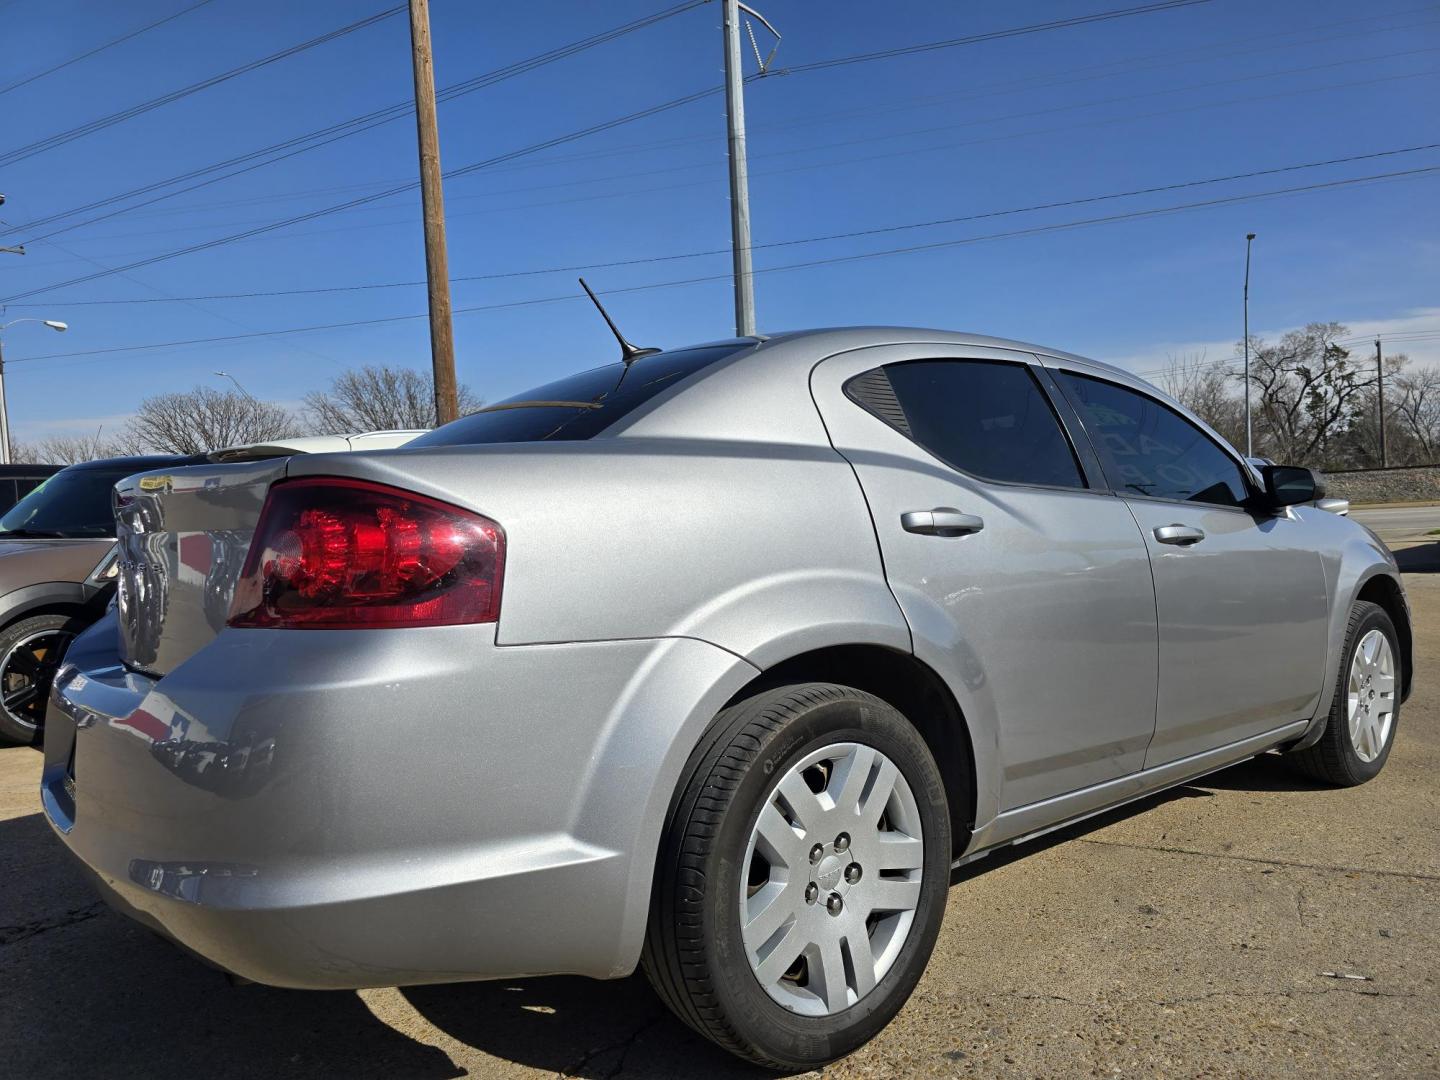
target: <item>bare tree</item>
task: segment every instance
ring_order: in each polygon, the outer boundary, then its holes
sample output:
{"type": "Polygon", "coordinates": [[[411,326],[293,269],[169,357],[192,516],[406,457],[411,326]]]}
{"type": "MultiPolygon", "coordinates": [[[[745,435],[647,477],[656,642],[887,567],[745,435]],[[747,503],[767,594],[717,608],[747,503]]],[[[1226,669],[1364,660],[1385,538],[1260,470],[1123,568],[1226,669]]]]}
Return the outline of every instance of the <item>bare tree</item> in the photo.
{"type": "Polygon", "coordinates": [[[142,400],[136,415],[127,422],[125,434],[133,443],[155,452],[193,454],[223,447],[281,438],[298,433],[300,424],[288,410],[278,405],[259,401],[245,394],[198,386],[191,391],[159,395],[142,400]]]}
{"type": "MultiPolygon", "coordinates": [[[[1410,457],[1414,463],[1434,463],[1440,460],[1440,368],[1427,365],[1400,371],[1389,384],[1394,391],[1386,397],[1389,415],[1387,429],[1392,438],[1402,432],[1411,445],[1410,457]]],[[[1405,359],[1401,353],[1397,359],[1405,359]]]]}
{"type": "Polygon", "coordinates": [[[92,435],[57,435],[45,436],[33,443],[12,448],[12,460],[65,465],[125,455],[138,449],[124,440],[105,437],[100,430],[92,435]]]}
{"type": "Polygon", "coordinates": [[[1350,437],[1360,414],[1364,392],[1375,381],[1349,360],[1349,352],[1335,342],[1348,334],[1348,329],[1339,323],[1313,323],[1287,334],[1277,344],[1251,339],[1251,377],[1253,401],[1257,417],[1257,452],[1289,464],[1348,464],[1344,454],[1351,448],[1350,437]]]}
{"type": "MultiPolygon", "coordinates": [[[[368,365],[345,371],[333,379],[329,390],[312,392],[304,398],[304,410],[310,429],[323,435],[377,430],[431,428],[436,423],[432,374],[405,368],[368,365]]],[[[466,386],[460,385],[458,391],[460,416],[473,412],[485,403],[466,386]]]]}
{"type": "Polygon", "coordinates": [[[1235,446],[1244,446],[1243,403],[1234,385],[1235,379],[1227,364],[1208,361],[1203,352],[1184,356],[1170,356],[1158,384],[1172,397],[1197,415],[1235,446]]]}

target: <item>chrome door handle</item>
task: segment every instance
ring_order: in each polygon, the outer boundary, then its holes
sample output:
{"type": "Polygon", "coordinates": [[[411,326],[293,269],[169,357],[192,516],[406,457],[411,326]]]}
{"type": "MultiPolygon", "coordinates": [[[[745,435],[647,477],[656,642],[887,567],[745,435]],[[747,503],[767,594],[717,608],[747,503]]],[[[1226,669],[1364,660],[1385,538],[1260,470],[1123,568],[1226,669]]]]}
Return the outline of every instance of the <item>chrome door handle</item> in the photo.
{"type": "Polygon", "coordinates": [[[1160,543],[1178,545],[1188,545],[1197,543],[1205,538],[1205,534],[1203,530],[1197,527],[1178,524],[1165,525],[1154,528],[1155,539],[1160,543]]]}
{"type": "Polygon", "coordinates": [[[940,507],[931,510],[906,512],[901,514],[901,525],[904,530],[913,533],[946,537],[967,535],[983,530],[984,522],[980,517],[963,513],[952,508],[940,507]]]}

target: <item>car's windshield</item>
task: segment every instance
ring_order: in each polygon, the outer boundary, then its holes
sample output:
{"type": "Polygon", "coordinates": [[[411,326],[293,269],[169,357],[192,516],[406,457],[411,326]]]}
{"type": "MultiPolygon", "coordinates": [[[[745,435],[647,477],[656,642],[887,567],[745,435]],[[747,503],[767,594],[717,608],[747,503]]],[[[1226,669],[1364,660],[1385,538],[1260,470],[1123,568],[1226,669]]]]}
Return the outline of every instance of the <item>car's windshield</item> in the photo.
{"type": "Polygon", "coordinates": [[[409,442],[406,447],[442,446],[588,439],[616,423],[621,418],[676,383],[744,347],[730,344],[667,351],[637,359],[630,367],[617,363],[572,375],[518,395],[453,422],[409,442]]]}
{"type": "Polygon", "coordinates": [[[36,537],[101,538],[115,535],[111,496],[113,485],[135,470],[95,469],[72,469],[58,472],[28,494],[0,518],[0,539],[36,537]]]}

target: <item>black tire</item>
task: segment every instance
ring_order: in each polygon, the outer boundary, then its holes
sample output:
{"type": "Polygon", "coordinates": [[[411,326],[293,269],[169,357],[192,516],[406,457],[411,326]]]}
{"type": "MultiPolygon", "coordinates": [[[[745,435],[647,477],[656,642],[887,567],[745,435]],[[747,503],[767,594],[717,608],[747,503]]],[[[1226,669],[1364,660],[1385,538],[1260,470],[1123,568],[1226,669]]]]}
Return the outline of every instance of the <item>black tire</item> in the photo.
{"type": "Polygon", "coordinates": [[[16,744],[39,746],[43,739],[43,716],[51,681],[70,639],[83,628],[83,622],[65,614],[43,614],[22,619],[0,630],[0,738],[16,744]],[[42,634],[54,635],[51,644],[41,650],[43,654],[32,675],[27,678],[10,661],[13,652],[24,642],[42,634]],[[10,703],[22,688],[33,689],[33,694],[12,709],[10,703]]]}
{"type": "Polygon", "coordinates": [[[1352,607],[1333,699],[1323,736],[1312,747],[1285,755],[1286,763],[1305,776],[1327,784],[1344,787],[1355,786],[1373,779],[1383,768],[1393,746],[1399,723],[1403,657],[1398,644],[1398,637],[1391,618],[1383,608],[1371,602],[1357,601],[1352,607]],[[1393,713],[1379,753],[1369,762],[1361,757],[1351,737],[1349,722],[1349,676],[1357,645],[1373,630],[1378,630],[1388,642],[1394,662],[1394,680],[1393,713]]]}
{"type": "Polygon", "coordinates": [[[660,848],[643,960],[645,970],[661,999],[686,1023],[727,1050],[754,1063],[777,1070],[798,1071],[819,1067],[857,1049],[882,1029],[908,1000],[931,954],[944,911],[952,853],[946,790],[924,739],[896,709],[869,694],[838,685],[811,683],[774,688],[724,710],[693,754],[672,807],[660,848]],[[827,1016],[806,1016],[787,1010],[769,996],[751,969],[741,937],[739,902],[749,837],[760,810],[791,767],[813,751],[841,742],[859,743],[883,752],[898,768],[911,789],[923,828],[921,885],[908,936],[889,970],[857,1002],[827,1016]]]}

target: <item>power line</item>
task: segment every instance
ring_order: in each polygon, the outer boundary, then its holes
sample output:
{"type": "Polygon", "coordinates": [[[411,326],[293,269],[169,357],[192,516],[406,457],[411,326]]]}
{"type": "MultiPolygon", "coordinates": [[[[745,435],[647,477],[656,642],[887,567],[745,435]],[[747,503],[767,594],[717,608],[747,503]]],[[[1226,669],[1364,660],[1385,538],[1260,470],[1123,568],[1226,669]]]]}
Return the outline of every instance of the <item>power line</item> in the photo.
{"type": "MultiPolygon", "coordinates": [[[[1357,64],[1364,64],[1435,51],[1440,47],[1427,48],[1286,69],[1129,95],[1077,102],[1030,111],[993,116],[972,118],[958,123],[886,133],[880,136],[845,140],[817,145],[793,147],[751,155],[753,160],[793,156],[798,154],[811,155],[818,151],[868,144],[883,139],[900,138],[1046,115],[1222,86],[1357,64]]],[[[507,191],[454,195],[447,196],[447,203],[508,193],[525,193],[557,187],[564,187],[655,176],[666,173],[684,172],[714,167],[710,161],[662,168],[656,168],[541,186],[532,185],[507,191]]],[[[874,160],[879,155],[888,160],[899,154],[921,153],[1027,135],[1062,130],[1074,130],[1074,124],[1062,129],[1049,129],[927,147],[911,148],[833,161],[810,162],[794,169],[771,169],[754,172],[758,176],[774,175],[874,160]]],[[[1182,106],[1176,109],[1141,114],[1137,117],[1113,117],[1098,121],[1101,126],[1181,112],[1263,100],[1368,84],[1376,80],[1368,79],[1355,83],[1341,83],[1250,97],[1182,106]]],[[[163,232],[183,232],[215,227],[231,227],[255,223],[253,220],[219,223],[208,222],[131,234],[101,234],[90,239],[109,239],[131,235],[155,236],[163,232]]],[[[677,185],[652,186],[641,190],[648,192],[695,186],[695,181],[677,185]]],[[[1380,76],[1383,81],[1412,77],[1416,74],[1380,76]]],[[[558,200],[559,205],[586,200],[582,199],[558,200]]],[[[628,193],[621,192],[599,196],[607,199],[628,193]]],[[[552,201],[529,205],[547,206],[558,204],[552,201]]],[[[57,233],[51,233],[31,241],[37,242],[57,233]]],[[[464,212],[449,214],[453,217],[465,216],[464,212]]],[[[315,235],[311,232],[297,235],[315,235]]],[[[363,188],[375,185],[358,185],[363,188]]],[[[377,206],[369,209],[383,209],[377,206]]]]}
{"type": "MultiPolygon", "coordinates": [[[[146,206],[320,147],[391,121],[409,113],[410,104],[406,103],[373,112],[182,175],[93,202],[84,206],[28,222],[22,227],[35,228],[94,209],[236,165],[254,161],[267,154],[278,153],[276,157],[253,164],[229,174],[162,195],[136,206],[146,206]]],[[[1164,0],[1158,3],[1006,29],[978,35],[900,48],[882,55],[876,53],[834,58],[788,71],[812,70],[972,44],[1205,3],[1212,0],[1164,0]]],[[[471,82],[479,85],[459,84],[442,91],[439,97],[444,101],[489,84],[489,76],[481,76],[471,82]]],[[[696,6],[704,0],[693,0],[641,20],[645,25],[696,6]]],[[[113,212],[45,235],[49,236],[114,216],[113,212]]],[[[123,213],[138,207],[127,207],[114,213],[123,213]]],[[[626,27],[609,32],[616,36],[626,27]]],[[[45,237],[32,237],[29,243],[45,237]]]]}
{"type": "MultiPolygon", "coordinates": [[[[1440,142],[1436,142],[1239,173],[958,216],[756,244],[751,247],[756,251],[917,230],[1173,191],[1440,149],[1440,142]]],[[[190,296],[184,297],[67,301],[69,306],[90,306],[243,299],[337,293],[420,286],[424,280],[190,296]]],[[[728,254],[728,247],[672,254],[488,274],[451,276],[451,283],[486,281],[624,267],[728,254]]]]}
{"type": "MultiPolygon", "coordinates": [[[[29,221],[20,228],[35,229],[208,175],[210,179],[158,195],[152,199],[127,206],[29,238],[25,243],[32,243],[221,182],[412,115],[413,101],[408,100],[206,166],[29,221]],[[245,166],[219,176],[210,175],[235,166],[245,166]]],[[[687,0],[681,3],[602,32],[448,86],[437,93],[437,100],[447,102],[614,40],[699,6],[708,0],[687,0]]]]}
{"type": "Polygon", "coordinates": [[[406,10],[406,4],[400,4],[319,36],[169,93],[22,146],[0,153],[0,165],[13,164],[205,90],[219,84],[358,31],[406,10]]]}
{"type": "MultiPolygon", "coordinates": [[[[753,125],[751,131],[781,131],[828,121],[936,106],[945,102],[993,97],[1024,90],[1068,85],[1142,71],[1171,68],[1178,64],[1197,63],[1320,44],[1374,34],[1397,32],[1432,25],[1434,19],[1413,23],[1271,45],[1254,46],[1258,42],[1293,36],[1296,30],[1243,38],[1247,48],[1216,53],[1216,47],[1234,44],[1231,40],[1162,53],[1148,52],[1143,55],[1060,71],[1066,78],[1046,76],[1009,80],[999,89],[953,92],[894,100],[861,109],[833,110],[790,117],[782,121],[753,125]]],[[[378,188],[400,182],[399,178],[362,183],[301,189],[275,194],[191,204],[135,213],[136,217],[149,217],[255,204],[271,205],[279,200],[378,188]]],[[[514,165],[503,171],[527,170],[615,156],[632,157],[638,152],[712,140],[710,135],[691,134],[616,146],[514,165]]],[[[1348,19],[1305,28],[1309,32],[1433,11],[1432,6],[1348,19]]],[[[46,222],[38,220],[27,223],[26,228],[46,222]]]]}
{"type": "MultiPolygon", "coordinates": [[[[755,274],[793,271],[899,255],[927,252],[989,241],[1024,237],[1259,200],[1340,188],[1357,184],[1440,174],[1440,166],[1412,169],[1141,210],[937,242],[825,258],[756,269],[755,274]]],[[[288,328],[280,330],[46,354],[10,359],[8,363],[93,356],[232,341],[418,320],[427,317],[422,313],[288,328]]],[[[603,290],[602,294],[611,295],[730,280],[730,274],[723,273],[603,290]]],[[[457,308],[455,314],[514,308],[574,300],[581,297],[571,293],[561,295],[457,308]]]]}
{"type": "Polygon", "coordinates": [[[1182,8],[1210,2],[1210,0],[1164,0],[1161,2],[1041,23],[935,42],[902,47],[790,66],[778,70],[775,74],[791,74],[822,70],[967,45],[1021,36],[1051,30],[1108,21],[1132,16],[1182,8]]]}
{"type": "Polygon", "coordinates": [[[0,88],[0,95],[6,94],[96,55],[177,19],[214,1],[212,0],[200,0],[195,3],[159,20],[150,23],[65,60],[48,68],[9,84],[0,88]]]}

